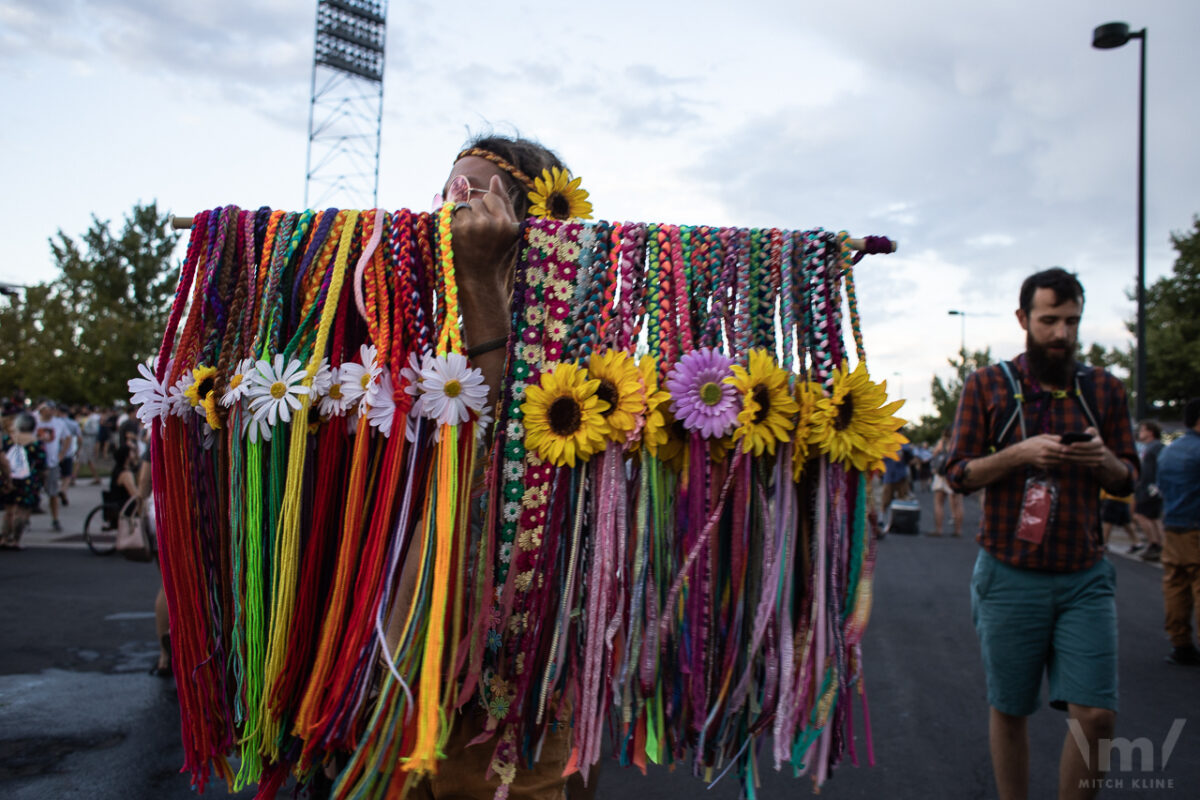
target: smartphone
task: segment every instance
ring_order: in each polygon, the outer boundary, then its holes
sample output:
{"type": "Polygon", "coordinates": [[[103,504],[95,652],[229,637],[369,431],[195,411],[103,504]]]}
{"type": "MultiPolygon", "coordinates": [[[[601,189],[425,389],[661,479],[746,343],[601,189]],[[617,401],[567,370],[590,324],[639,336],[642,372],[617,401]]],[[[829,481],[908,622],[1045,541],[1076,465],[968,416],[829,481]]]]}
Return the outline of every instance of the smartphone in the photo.
{"type": "Polygon", "coordinates": [[[1089,441],[1093,438],[1093,434],[1079,431],[1067,432],[1061,435],[1061,444],[1068,445],[1076,443],[1089,441]]]}

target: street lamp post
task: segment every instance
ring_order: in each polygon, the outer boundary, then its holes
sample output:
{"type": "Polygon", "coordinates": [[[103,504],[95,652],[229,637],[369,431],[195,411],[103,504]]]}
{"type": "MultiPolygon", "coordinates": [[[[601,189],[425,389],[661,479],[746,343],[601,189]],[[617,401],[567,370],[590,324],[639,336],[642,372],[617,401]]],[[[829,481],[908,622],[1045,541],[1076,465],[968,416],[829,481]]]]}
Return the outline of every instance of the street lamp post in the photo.
{"type": "Polygon", "coordinates": [[[1128,24],[1121,22],[1112,22],[1094,28],[1092,46],[1099,49],[1114,49],[1122,46],[1132,39],[1140,39],[1139,106],[1137,224],[1137,276],[1136,299],[1137,308],[1136,329],[1136,373],[1135,377],[1136,415],[1139,420],[1147,418],[1146,377],[1145,305],[1145,203],[1144,199],[1145,177],[1145,102],[1147,27],[1135,32],[1130,31],[1128,24]]]}

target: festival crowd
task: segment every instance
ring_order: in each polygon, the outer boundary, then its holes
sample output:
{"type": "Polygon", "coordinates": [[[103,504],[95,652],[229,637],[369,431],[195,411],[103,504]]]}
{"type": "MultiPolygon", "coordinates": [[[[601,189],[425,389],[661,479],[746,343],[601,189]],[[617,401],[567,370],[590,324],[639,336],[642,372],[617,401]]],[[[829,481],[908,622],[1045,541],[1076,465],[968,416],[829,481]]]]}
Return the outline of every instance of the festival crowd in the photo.
{"type": "Polygon", "coordinates": [[[22,550],[21,540],[32,515],[49,513],[51,530],[61,533],[60,509],[70,504],[70,490],[77,482],[90,479],[92,484],[100,484],[106,475],[115,486],[120,486],[120,475],[131,452],[144,457],[146,446],[145,432],[139,421],[124,409],[86,405],[65,405],[48,398],[29,403],[22,392],[18,391],[0,401],[0,433],[2,437],[0,465],[3,480],[0,493],[4,510],[3,530],[0,534],[0,549],[22,550]],[[124,461],[117,461],[120,454],[126,455],[124,461]]]}

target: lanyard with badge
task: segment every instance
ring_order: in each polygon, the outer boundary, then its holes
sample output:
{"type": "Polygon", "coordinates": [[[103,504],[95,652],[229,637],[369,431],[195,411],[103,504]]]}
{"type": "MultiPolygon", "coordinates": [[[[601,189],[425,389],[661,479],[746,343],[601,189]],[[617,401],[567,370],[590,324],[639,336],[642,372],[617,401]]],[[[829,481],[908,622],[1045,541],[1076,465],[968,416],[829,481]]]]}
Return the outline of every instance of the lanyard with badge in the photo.
{"type": "MultiPolygon", "coordinates": [[[[1026,479],[1016,535],[1019,540],[1038,546],[1042,544],[1047,530],[1053,523],[1057,510],[1059,495],[1058,481],[1044,470],[1034,468],[1026,479]]],[[[1020,394],[1016,398],[1018,419],[1023,440],[1028,437],[1023,407],[1025,398],[1020,394]]],[[[1007,362],[1000,363],[1010,381],[1010,385],[1023,386],[1023,383],[1014,380],[1007,362]]],[[[1032,386],[1036,396],[1048,395],[1030,375],[1032,386]]],[[[1044,428],[1049,408],[1042,408],[1038,416],[1044,428]]]]}

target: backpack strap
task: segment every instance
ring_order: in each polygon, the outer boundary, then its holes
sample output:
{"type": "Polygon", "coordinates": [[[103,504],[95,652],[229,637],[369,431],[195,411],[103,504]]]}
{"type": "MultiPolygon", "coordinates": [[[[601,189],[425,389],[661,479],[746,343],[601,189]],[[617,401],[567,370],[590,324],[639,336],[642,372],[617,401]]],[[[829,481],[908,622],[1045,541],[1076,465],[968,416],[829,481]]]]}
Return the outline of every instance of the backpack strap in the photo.
{"type": "Polygon", "coordinates": [[[1022,434],[1022,438],[1026,438],[1026,429],[1023,412],[1024,395],[1020,384],[1015,377],[1013,364],[1009,361],[1001,361],[999,365],[1005,376],[1009,389],[1009,394],[1004,413],[1000,417],[1003,422],[998,432],[994,435],[990,448],[990,452],[995,452],[1001,448],[1013,429],[1014,423],[1019,425],[1022,434]]]}
{"type": "Polygon", "coordinates": [[[1101,430],[1095,411],[1097,407],[1095,378],[1094,369],[1083,365],[1078,365],[1075,374],[1075,395],[1090,423],[1097,431],[1101,430]]]}

